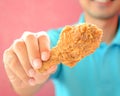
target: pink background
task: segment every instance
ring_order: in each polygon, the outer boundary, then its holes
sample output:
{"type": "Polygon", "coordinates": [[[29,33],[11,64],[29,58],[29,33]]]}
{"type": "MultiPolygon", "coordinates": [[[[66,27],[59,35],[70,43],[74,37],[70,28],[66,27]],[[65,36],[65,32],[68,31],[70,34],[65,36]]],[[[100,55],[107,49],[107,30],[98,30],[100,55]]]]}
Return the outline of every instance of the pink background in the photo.
{"type": "MultiPolygon", "coordinates": [[[[77,21],[81,12],[81,9],[78,2],[80,0],[0,0],[0,62],[1,60],[0,67],[0,96],[16,96],[16,95],[11,88],[9,82],[5,73],[4,68],[2,61],[2,55],[4,50],[9,47],[13,40],[21,36],[24,31],[28,30],[33,32],[37,32],[43,30],[47,30],[51,28],[57,28],[66,24],[72,24],[77,21]]],[[[37,95],[42,96],[54,96],[54,88],[51,81],[47,83],[37,95]]]]}

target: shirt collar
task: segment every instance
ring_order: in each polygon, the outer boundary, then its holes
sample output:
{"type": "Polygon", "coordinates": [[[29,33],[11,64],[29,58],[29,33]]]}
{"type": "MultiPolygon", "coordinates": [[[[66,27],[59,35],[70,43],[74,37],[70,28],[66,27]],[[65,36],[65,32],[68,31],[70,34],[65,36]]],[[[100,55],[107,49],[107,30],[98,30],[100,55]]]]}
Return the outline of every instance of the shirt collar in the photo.
{"type": "Polygon", "coordinates": [[[118,27],[116,35],[112,42],[112,44],[115,44],[120,45],[120,15],[118,18],[118,27]]]}
{"type": "MultiPolygon", "coordinates": [[[[118,21],[118,27],[116,35],[111,43],[111,44],[115,44],[120,45],[120,16],[119,14],[118,21]]],[[[84,23],[85,22],[85,18],[84,14],[81,14],[80,18],[78,22],[79,23],[84,23]]]]}

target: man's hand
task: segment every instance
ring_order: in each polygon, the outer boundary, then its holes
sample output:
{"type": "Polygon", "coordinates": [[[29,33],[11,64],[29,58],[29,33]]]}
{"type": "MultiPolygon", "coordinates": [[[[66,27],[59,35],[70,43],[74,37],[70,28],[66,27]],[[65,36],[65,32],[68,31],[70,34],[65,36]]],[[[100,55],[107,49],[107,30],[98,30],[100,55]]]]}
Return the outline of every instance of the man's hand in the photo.
{"type": "Polygon", "coordinates": [[[43,73],[39,73],[37,70],[42,67],[42,61],[45,61],[49,59],[50,55],[50,41],[48,36],[45,32],[33,33],[29,32],[25,32],[20,39],[15,40],[11,46],[7,49],[6,49],[4,53],[3,58],[5,69],[7,73],[9,79],[14,88],[24,88],[34,86],[39,84],[40,85],[41,85],[47,80],[50,75],[56,71],[57,67],[56,65],[51,67],[48,71],[43,73]]]}

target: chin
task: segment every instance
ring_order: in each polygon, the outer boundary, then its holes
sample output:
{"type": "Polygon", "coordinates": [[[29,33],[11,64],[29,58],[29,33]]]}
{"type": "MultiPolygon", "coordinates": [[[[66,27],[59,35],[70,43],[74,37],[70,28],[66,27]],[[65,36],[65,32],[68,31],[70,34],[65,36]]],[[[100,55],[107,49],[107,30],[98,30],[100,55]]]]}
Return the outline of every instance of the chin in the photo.
{"type": "Polygon", "coordinates": [[[93,15],[91,16],[97,19],[109,19],[115,16],[116,15],[93,15]]]}
{"type": "Polygon", "coordinates": [[[113,13],[103,12],[105,13],[99,12],[87,12],[88,15],[94,18],[99,19],[109,19],[117,15],[119,14],[117,12],[113,13]]]}

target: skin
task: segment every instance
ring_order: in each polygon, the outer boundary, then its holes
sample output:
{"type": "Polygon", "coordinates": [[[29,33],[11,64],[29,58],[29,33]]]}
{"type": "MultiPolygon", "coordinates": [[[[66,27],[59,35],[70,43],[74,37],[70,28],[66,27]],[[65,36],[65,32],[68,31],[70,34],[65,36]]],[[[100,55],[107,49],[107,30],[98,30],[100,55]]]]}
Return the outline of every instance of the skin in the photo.
{"type": "Polygon", "coordinates": [[[102,29],[103,29],[104,34],[103,39],[103,41],[107,43],[108,44],[112,41],[116,33],[118,21],[118,14],[120,11],[120,5],[119,0],[114,0],[112,3],[112,0],[108,0],[109,2],[109,4],[104,3],[102,4],[99,2],[95,0],[79,0],[80,4],[84,11],[85,15],[85,21],[89,23],[92,23],[96,25],[102,29]],[[109,31],[109,35],[108,33],[109,31]]]}
{"type": "MultiPolygon", "coordinates": [[[[3,57],[4,64],[6,72],[12,86],[16,93],[23,96],[32,96],[40,90],[40,89],[48,79],[50,75],[54,73],[57,69],[57,66],[52,66],[47,72],[43,73],[42,74],[36,71],[38,69],[42,66],[42,61],[45,61],[49,59],[50,55],[50,42],[49,38],[45,32],[31,33],[33,32],[24,32],[22,36],[13,42],[9,48],[5,50],[3,57]]],[[[105,4],[104,6],[100,4],[90,0],[79,0],[81,5],[83,9],[85,14],[85,18],[86,22],[95,24],[99,27],[103,29],[104,33],[103,41],[107,43],[108,44],[112,41],[116,33],[117,26],[118,20],[118,15],[117,15],[120,9],[120,5],[119,0],[115,0],[113,4],[113,1],[109,6],[105,4]],[[109,35],[108,33],[109,31],[109,35]]]]}
{"type": "Polygon", "coordinates": [[[38,72],[37,71],[42,65],[42,61],[45,61],[49,59],[50,53],[50,42],[48,37],[46,33],[45,32],[35,33],[28,32],[24,32],[21,38],[18,39],[14,41],[10,48],[6,49],[3,56],[4,66],[5,64],[5,69],[7,73],[9,79],[11,83],[11,84],[16,92],[20,95],[25,96],[33,96],[47,80],[51,74],[55,72],[57,68],[57,66],[52,66],[48,71],[41,74],[38,72]],[[40,46],[41,45],[43,46],[40,46]]]}

